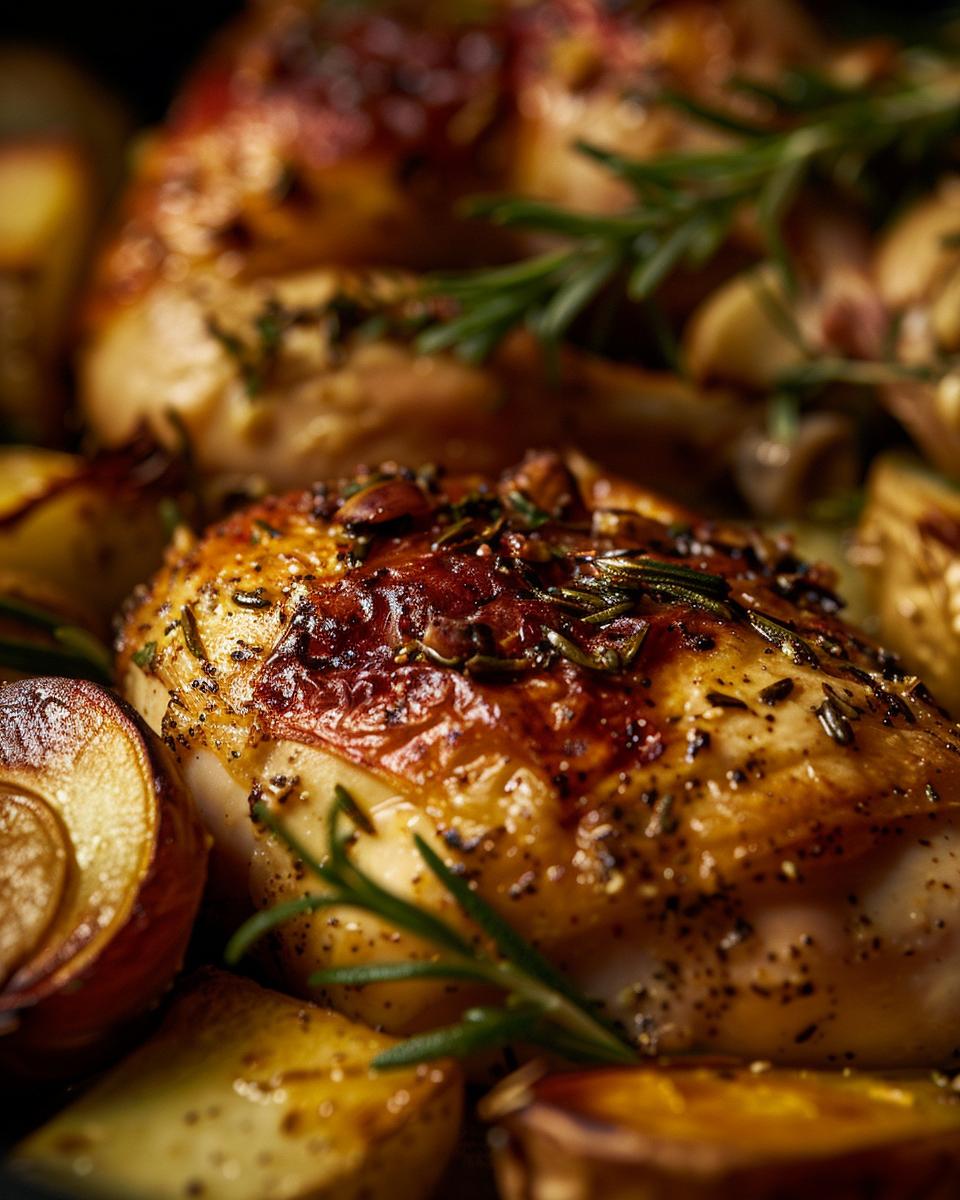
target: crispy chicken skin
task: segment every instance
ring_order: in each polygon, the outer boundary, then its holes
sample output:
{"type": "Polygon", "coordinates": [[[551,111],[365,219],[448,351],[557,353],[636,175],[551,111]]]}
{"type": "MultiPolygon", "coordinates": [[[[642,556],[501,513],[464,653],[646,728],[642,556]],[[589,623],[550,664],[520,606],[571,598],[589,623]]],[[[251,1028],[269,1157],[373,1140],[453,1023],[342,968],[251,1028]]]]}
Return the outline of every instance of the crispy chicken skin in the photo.
{"type": "Polygon", "coordinates": [[[316,4],[313,0],[265,0],[227,30],[185,86],[168,123],[142,150],[116,238],[102,259],[97,298],[107,308],[163,276],[179,277],[193,263],[217,263],[226,276],[257,276],[321,265],[385,265],[419,268],[485,261],[516,248],[486,224],[465,221],[456,199],[479,192],[515,190],[593,209],[620,208],[628,192],[572,149],[581,136],[638,156],[718,137],[654,98],[666,84],[709,98],[736,72],[769,78],[785,65],[817,62],[824,45],[791,1],[732,0],[607,6],[599,0],[499,0],[479,5],[386,0],[375,5],[316,4]]]}
{"type": "MultiPolygon", "coordinates": [[[[614,387],[602,371],[589,378],[597,414],[544,396],[543,363],[529,348],[499,356],[484,368],[468,367],[446,354],[417,354],[408,335],[328,336],[338,300],[359,290],[380,295],[398,282],[389,272],[500,262],[534,249],[517,234],[465,216],[458,200],[477,193],[515,192],[600,211],[619,210],[630,197],[625,185],[573,148],[579,138],[642,157],[672,147],[714,144],[726,137],[655,99],[665,85],[711,99],[735,70],[765,78],[787,63],[815,62],[824,47],[789,0],[609,6],[594,0],[493,3],[469,14],[450,4],[340,5],[298,1],[260,4],[223,36],[186,86],[167,125],[142,148],[115,236],[102,254],[89,302],[80,371],[83,408],[97,438],[119,444],[144,425],[169,445],[188,431],[205,474],[258,472],[276,488],[299,486],[390,457],[415,463],[436,458],[466,471],[500,469],[529,445],[562,445],[589,432],[586,450],[649,480],[637,430],[649,422],[642,395],[665,384],[640,370],[614,387]]],[[[718,279],[712,271],[682,277],[664,303],[687,311],[718,279]]],[[[696,448],[695,422],[682,418],[669,434],[686,453],[696,448]]],[[[721,277],[757,249],[745,231],[746,245],[717,261],[721,277]]],[[[708,391],[701,406],[708,424],[717,405],[708,391]]]]}
{"type": "MultiPolygon", "coordinates": [[[[960,788],[960,733],[914,678],[840,619],[827,572],[796,561],[788,546],[703,520],[579,462],[535,454],[499,481],[396,470],[267,501],[217,525],[198,544],[182,545],[131,606],[120,639],[120,676],[127,695],[166,739],[186,771],[216,842],[218,873],[237,899],[261,906],[314,886],[250,815],[251,803],[261,798],[318,850],[334,783],[346,785],[369,814],[377,833],[358,835],[352,853],[388,886],[459,919],[419,862],[410,835],[419,832],[525,935],[601,1000],[645,1050],[699,1049],[806,1063],[936,1063],[956,1055],[958,933],[955,814],[960,788]]],[[[282,928],[270,948],[272,968],[296,991],[319,965],[415,956],[429,950],[358,912],[336,912],[282,928]]],[[[394,1032],[450,1017],[450,988],[412,984],[336,990],[332,999],[348,1012],[394,1032]]]]}

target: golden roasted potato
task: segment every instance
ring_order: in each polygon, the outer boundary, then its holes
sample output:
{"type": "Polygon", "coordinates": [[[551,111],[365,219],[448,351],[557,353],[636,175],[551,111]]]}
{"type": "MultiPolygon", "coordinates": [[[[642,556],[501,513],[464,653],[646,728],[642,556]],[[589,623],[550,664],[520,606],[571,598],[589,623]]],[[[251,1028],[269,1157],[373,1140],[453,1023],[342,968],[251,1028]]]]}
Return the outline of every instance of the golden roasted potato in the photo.
{"type": "Polygon", "coordinates": [[[95,187],[88,162],[80,148],[70,141],[32,141],[0,143],[0,421],[18,438],[44,439],[56,435],[62,400],[59,372],[69,305],[74,296],[93,230],[95,211],[95,187]]]}
{"type": "Polygon", "coordinates": [[[178,772],[161,743],[120,699],[91,682],[39,678],[0,686],[0,1064],[25,1075],[59,1074],[94,1056],[103,1041],[161,997],[180,965],[204,885],[208,842],[178,772]]]}
{"type": "Polygon", "coordinates": [[[92,236],[107,194],[119,179],[128,124],[121,106],[93,81],[61,56],[26,45],[0,45],[0,426],[19,438],[60,440],[62,408],[62,354],[72,318],[71,305],[92,248],[92,236]]]}
{"type": "Polygon", "coordinates": [[[15,1170],[78,1194],[127,1200],[177,1200],[190,1195],[215,1200],[417,1200],[431,1193],[454,1147],[460,1123],[462,1092],[459,1070],[449,1062],[377,1074],[367,1064],[393,1040],[323,1009],[281,995],[220,971],[206,970],[196,975],[173,1005],[161,1030],[82,1098],[20,1145],[13,1158],[15,1170]]]}
{"type": "Polygon", "coordinates": [[[960,491],[953,485],[915,459],[901,454],[888,454],[875,461],[868,480],[867,499],[858,530],[856,560],[865,575],[871,604],[876,613],[882,641],[902,657],[907,667],[921,675],[941,702],[955,713],[960,712],[960,491]]]}
{"type": "Polygon", "coordinates": [[[0,46],[0,142],[65,136],[84,151],[94,169],[99,192],[107,191],[118,182],[123,169],[126,143],[132,121],[122,104],[95,80],[62,55],[34,45],[7,42],[0,46]]]}
{"type": "Polygon", "coordinates": [[[571,1073],[534,1080],[528,1070],[504,1082],[485,1103],[485,1115],[499,1123],[493,1137],[499,1186],[504,1200],[810,1200],[930,1200],[957,1196],[960,1183],[960,1096],[928,1079],[896,1081],[861,1075],[677,1062],[626,1069],[571,1073]]]}
{"type": "MultiPolygon", "coordinates": [[[[159,493],[151,484],[138,482],[138,476],[153,470],[137,453],[121,452],[90,461],[78,457],[30,447],[0,447],[0,571],[31,577],[67,597],[71,607],[88,616],[90,626],[102,634],[108,632],[110,617],[135,585],[150,574],[160,561],[167,536],[158,502],[159,493]]],[[[164,470],[158,459],[157,471],[164,470]]]]}

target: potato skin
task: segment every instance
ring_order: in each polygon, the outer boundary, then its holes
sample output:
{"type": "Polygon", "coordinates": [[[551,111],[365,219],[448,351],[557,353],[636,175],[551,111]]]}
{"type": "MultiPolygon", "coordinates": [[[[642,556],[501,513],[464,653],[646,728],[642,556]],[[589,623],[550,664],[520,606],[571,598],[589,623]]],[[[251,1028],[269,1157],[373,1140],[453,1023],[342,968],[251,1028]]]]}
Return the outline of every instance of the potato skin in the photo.
{"type": "Polygon", "coordinates": [[[537,1080],[527,1068],[502,1084],[484,1103],[485,1115],[499,1124],[491,1137],[503,1200],[545,1200],[558,1194],[569,1200],[805,1200],[948,1200],[960,1185],[960,1105],[955,1094],[928,1079],[886,1081],[877,1077],[783,1070],[691,1060],[618,1071],[575,1072],[537,1080]]]}
{"type": "Polygon", "coordinates": [[[215,1200],[419,1200],[431,1193],[456,1143],[463,1094],[459,1069],[449,1061],[380,1074],[367,1068],[372,1056],[393,1043],[389,1038],[328,1011],[261,988],[252,982],[207,968],[191,978],[175,1000],[159,1032],[95,1086],[93,1090],[29,1138],[15,1152],[14,1165],[30,1177],[97,1197],[143,1196],[155,1200],[195,1195],[215,1200]],[[86,1172],[76,1169],[78,1158],[90,1167],[86,1172]]]}
{"type": "MultiPolygon", "coordinates": [[[[56,812],[56,795],[71,788],[96,789],[97,780],[77,771],[76,739],[96,740],[105,772],[110,773],[111,738],[124,738],[138,759],[150,807],[137,877],[127,881],[123,895],[115,899],[121,914],[107,918],[106,929],[93,901],[79,913],[72,911],[66,896],[49,935],[59,942],[41,947],[7,979],[0,993],[0,1013],[11,1019],[9,1032],[0,1037],[0,1062],[16,1073],[32,1077],[69,1074],[102,1056],[108,1041],[160,999],[181,965],[204,886],[208,841],[177,769],[167,750],[130,707],[107,691],[90,682],[40,678],[0,687],[0,779],[10,789],[28,789],[56,812]],[[63,928],[64,912],[74,919],[74,928],[63,928]]],[[[117,812],[118,827],[104,832],[115,839],[124,837],[124,814],[117,812]]],[[[71,803],[83,805],[84,791],[68,796],[71,803]]],[[[83,870],[75,859],[69,868],[75,880],[83,870]]],[[[67,854],[88,853],[83,845],[68,847],[67,854]]]]}
{"type": "Polygon", "coordinates": [[[54,608],[72,608],[76,622],[104,637],[109,635],[113,615],[131,590],[159,563],[167,537],[158,503],[161,496],[169,496],[180,482],[175,462],[146,440],[90,459],[33,447],[0,447],[0,571],[33,581],[39,595],[46,588],[64,597],[54,608]]]}

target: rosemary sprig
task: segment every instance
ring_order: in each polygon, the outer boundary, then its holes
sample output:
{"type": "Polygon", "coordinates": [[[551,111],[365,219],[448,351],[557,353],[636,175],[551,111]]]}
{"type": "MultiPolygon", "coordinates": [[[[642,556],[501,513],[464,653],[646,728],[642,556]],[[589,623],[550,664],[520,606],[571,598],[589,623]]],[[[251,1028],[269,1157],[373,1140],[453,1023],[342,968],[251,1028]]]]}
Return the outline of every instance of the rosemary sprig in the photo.
{"type": "Polygon", "coordinates": [[[777,265],[789,290],[794,275],[781,226],[804,182],[815,170],[846,190],[864,185],[869,167],[879,155],[894,152],[902,157],[940,145],[960,127],[960,91],[948,71],[929,70],[878,84],[848,88],[809,72],[790,72],[776,88],[738,79],[733,90],[750,94],[769,111],[767,121],[745,121],[736,113],[710,108],[687,97],[665,92],[660,101],[685,110],[692,118],[724,129],[736,141],[720,150],[668,153],[638,161],[586,142],[575,148],[628,184],[636,196],[632,206],[614,215],[574,212],[553,204],[511,196],[484,198],[472,203],[471,213],[503,226],[559,237],[565,244],[509,266],[433,276],[425,290],[456,302],[451,316],[440,305],[417,343],[424,353],[451,348],[470,361],[483,360],[514,327],[527,326],[552,352],[579,314],[612,282],[623,278],[630,299],[648,301],[675,268],[701,266],[723,246],[733,223],[744,209],[752,210],[769,258],[777,265]]]}
{"type": "Polygon", "coordinates": [[[53,645],[14,637],[0,637],[0,667],[26,674],[46,674],[88,679],[108,685],[113,679],[112,657],[107,647],[89,631],[64,621],[62,616],[15,597],[0,595],[0,614],[46,634],[52,640],[53,645]]]}
{"type": "Polygon", "coordinates": [[[599,1018],[590,1002],[579,994],[572,984],[459,877],[419,835],[413,838],[422,862],[484,938],[469,939],[441,918],[382,887],[351,860],[347,847],[358,830],[372,835],[375,830],[349,791],[337,784],[328,817],[326,854],[321,861],[261,802],[253,813],[327,888],[321,894],[308,894],[256,914],[237,931],[226,949],[227,962],[235,963],[266,933],[289,920],[325,908],[345,906],[366,911],[436,947],[438,957],[426,960],[349,965],[324,969],[311,976],[311,986],[357,986],[431,978],[479,983],[505,993],[503,1006],[467,1009],[458,1023],[407,1040],[374,1058],[372,1066],[385,1070],[442,1057],[467,1057],[482,1049],[501,1047],[520,1041],[535,1044],[579,1061],[622,1063],[635,1061],[635,1050],[599,1018]],[[339,825],[344,816],[353,827],[344,833],[339,825]]]}

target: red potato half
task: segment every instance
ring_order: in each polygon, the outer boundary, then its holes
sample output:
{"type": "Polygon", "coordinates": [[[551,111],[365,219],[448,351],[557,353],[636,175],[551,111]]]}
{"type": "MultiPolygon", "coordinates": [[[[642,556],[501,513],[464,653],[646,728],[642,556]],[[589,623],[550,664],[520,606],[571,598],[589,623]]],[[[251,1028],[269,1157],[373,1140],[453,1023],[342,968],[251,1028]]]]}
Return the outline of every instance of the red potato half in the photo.
{"type": "Polygon", "coordinates": [[[499,1190],[505,1200],[787,1200],[950,1200],[960,1194],[960,1095],[929,1077],[890,1078],[852,1073],[761,1068],[689,1061],[619,1070],[599,1069],[537,1078],[534,1064],[506,1080],[484,1101],[483,1116],[498,1123],[492,1134],[499,1190]]]}
{"type": "Polygon", "coordinates": [[[26,1074],[61,1074],[95,1057],[103,1042],[162,996],[181,963],[205,882],[207,841],[184,785],[161,743],[122,701],[94,683],[37,677],[0,687],[0,1063],[26,1074]]]}

